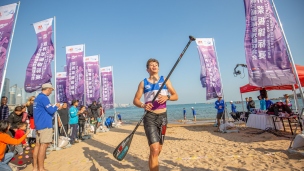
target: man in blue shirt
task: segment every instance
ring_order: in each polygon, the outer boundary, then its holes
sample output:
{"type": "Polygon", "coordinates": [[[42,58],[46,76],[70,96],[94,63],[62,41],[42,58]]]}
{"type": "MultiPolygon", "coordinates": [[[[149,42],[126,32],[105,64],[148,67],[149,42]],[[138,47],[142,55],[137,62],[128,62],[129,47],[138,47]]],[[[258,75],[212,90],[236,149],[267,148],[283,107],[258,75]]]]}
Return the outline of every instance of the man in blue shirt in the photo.
{"type": "Polygon", "coordinates": [[[193,107],[191,108],[192,110],[194,120],[192,121],[196,122],[196,112],[194,108],[193,107]]]}
{"type": "Polygon", "coordinates": [[[52,92],[54,89],[50,83],[46,83],[42,85],[42,91],[35,99],[34,103],[33,108],[35,127],[37,131],[36,138],[36,143],[33,154],[33,170],[45,170],[44,165],[44,161],[47,147],[52,141],[53,129],[52,118],[57,110],[57,109],[61,109],[61,107],[59,103],[53,106],[50,102],[48,97],[52,92]]]}
{"type": "Polygon", "coordinates": [[[215,103],[215,107],[217,110],[217,115],[216,120],[217,118],[217,123],[218,129],[214,131],[216,132],[220,132],[220,122],[221,118],[225,119],[224,111],[225,109],[225,103],[221,96],[219,96],[217,101],[215,103]]]}
{"type": "Polygon", "coordinates": [[[268,98],[267,96],[265,100],[266,104],[266,108],[268,111],[269,107],[274,103],[272,101],[268,99],[268,98]]]}
{"type": "Polygon", "coordinates": [[[122,122],[121,114],[119,113],[118,112],[117,116],[119,120],[119,122],[122,122]]]}
{"type": "Polygon", "coordinates": [[[249,101],[248,97],[246,97],[245,100],[246,104],[247,112],[250,112],[249,101]]]}
{"type": "Polygon", "coordinates": [[[237,113],[236,106],[233,102],[234,101],[230,101],[231,107],[231,112],[236,113],[237,113]]]}

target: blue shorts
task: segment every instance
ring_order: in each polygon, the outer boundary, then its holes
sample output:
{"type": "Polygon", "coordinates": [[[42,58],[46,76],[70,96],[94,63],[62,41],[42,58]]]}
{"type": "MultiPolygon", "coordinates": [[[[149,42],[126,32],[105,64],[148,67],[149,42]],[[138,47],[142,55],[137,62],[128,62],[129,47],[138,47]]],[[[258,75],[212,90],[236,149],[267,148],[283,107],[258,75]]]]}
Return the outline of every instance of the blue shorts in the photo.
{"type": "Polygon", "coordinates": [[[222,118],[225,119],[225,113],[224,112],[221,112],[217,113],[217,117],[215,118],[220,119],[222,118]]]}

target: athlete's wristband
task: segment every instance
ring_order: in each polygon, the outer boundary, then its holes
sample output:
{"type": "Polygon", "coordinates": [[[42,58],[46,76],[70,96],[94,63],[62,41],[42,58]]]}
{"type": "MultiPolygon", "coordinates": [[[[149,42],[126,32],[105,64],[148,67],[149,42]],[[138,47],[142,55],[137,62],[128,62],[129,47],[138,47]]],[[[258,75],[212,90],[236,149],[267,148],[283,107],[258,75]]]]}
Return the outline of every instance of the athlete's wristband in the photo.
{"type": "Polygon", "coordinates": [[[141,105],[141,108],[144,108],[145,104],[143,102],[141,105]]]}

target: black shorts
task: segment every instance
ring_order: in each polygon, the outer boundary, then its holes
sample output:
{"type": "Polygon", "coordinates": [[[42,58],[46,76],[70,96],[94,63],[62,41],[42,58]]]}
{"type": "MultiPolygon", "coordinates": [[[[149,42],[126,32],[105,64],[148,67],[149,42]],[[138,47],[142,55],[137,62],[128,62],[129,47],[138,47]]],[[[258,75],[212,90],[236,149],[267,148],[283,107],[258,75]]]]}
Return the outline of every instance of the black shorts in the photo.
{"type": "Polygon", "coordinates": [[[167,112],[162,113],[160,114],[156,114],[152,112],[148,112],[145,116],[143,120],[145,132],[148,140],[149,146],[154,143],[158,142],[162,145],[164,142],[165,135],[166,131],[167,123],[167,112]]]}

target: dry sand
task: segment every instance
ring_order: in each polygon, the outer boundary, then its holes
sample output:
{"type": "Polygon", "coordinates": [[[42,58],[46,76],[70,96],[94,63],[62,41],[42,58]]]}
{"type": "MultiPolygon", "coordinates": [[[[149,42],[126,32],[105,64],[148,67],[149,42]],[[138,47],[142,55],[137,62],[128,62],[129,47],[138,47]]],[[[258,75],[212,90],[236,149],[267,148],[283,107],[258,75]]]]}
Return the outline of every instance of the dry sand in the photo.
{"type": "MultiPolygon", "coordinates": [[[[250,134],[253,132],[260,132],[260,130],[249,128],[240,131],[240,133],[222,133],[214,132],[215,128],[210,124],[202,125],[169,125],[167,130],[165,143],[159,159],[160,163],[160,170],[164,171],[197,170],[259,170],[304,170],[304,156],[299,154],[291,154],[287,152],[290,141],[287,137],[278,137],[270,133],[254,134],[250,134]]],[[[114,170],[133,170],[148,171],[148,161],[149,150],[143,127],[139,127],[134,137],[129,151],[125,159],[121,162],[114,159],[112,153],[115,147],[134,129],[134,125],[124,125],[119,128],[114,128],[105,133],[98,133],[91,139],[76,144],[69,148],[58,151],[52,151],[45,161],[45,168],[51,171],[77,171],[114,170]]],[[[33,166],[29,166],[23,171],[31,171],[33,166]]]]}

